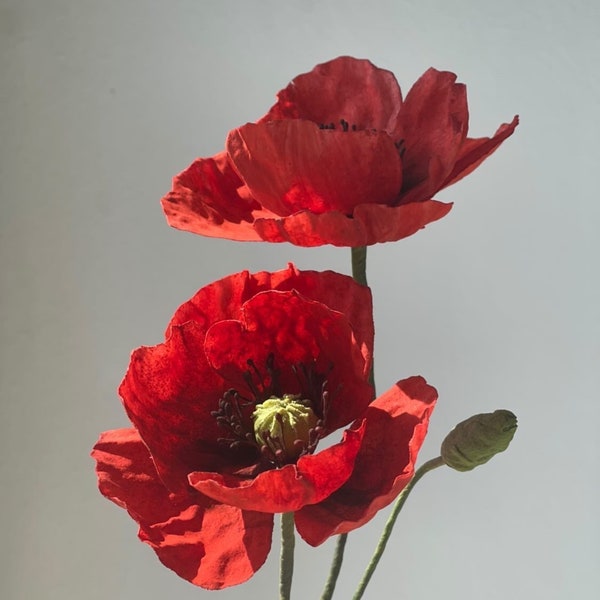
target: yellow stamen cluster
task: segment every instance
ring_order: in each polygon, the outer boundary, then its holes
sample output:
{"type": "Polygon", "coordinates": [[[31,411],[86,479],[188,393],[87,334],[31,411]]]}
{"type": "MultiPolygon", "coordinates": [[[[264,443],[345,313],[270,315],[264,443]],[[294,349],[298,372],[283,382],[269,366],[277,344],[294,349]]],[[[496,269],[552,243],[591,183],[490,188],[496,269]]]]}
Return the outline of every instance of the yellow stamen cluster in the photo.
{"type": "Polygon", "coordinates": [[[310,432],[317,425],[318,419],[307,401],[303,401],[299,395],[285,394],[283,398],[273,397],[256,406],[253,416],[255,438],[260,446],[266,446],[274,455],[285,454],[286,461],[295,460],[309,444],[310,432]]]}

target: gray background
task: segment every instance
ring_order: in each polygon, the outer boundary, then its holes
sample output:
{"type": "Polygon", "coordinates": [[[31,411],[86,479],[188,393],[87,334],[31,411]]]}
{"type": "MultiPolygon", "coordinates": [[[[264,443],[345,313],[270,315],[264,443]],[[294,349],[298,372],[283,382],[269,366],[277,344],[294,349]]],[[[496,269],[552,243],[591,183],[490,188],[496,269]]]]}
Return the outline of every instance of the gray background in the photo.
{"type": "MultiPolygon", "coordinates": [[[[89,451],[100,431],[128,425],[116,392],[134,346],[158,344],[172,311],[199,287],[238,270],[280,269],[291,259],[301,268],[349,270],[348,249],[307,249],[206,239],[167,228],[157,200],[169,189],[171,177],[195,158],[220,151],[228,129],[261,117],[290,78],[342,53],[363,57],[395,72],[405,91],[428,66],[455,71],[468,86],[472,136],[488,135],[518,112],[523,123],[492,159],[467,179],[438,196],[456,204],[449,216],[409,239],[369,250],[369,279],[375,295],[377,381],[380,392],[402,377],[422,373],[441,393],[421,459],[433,457],[446,431],[468,415],[505,406],[517,412],[521,425],[510,451],[468,475],[440,469],[423,480],[409,500],[365,598],[527,599],[596,598],[599,590],[598,458],[599,388],[598,177],[600,10],[593,0],[301,2],[4,0],[0,4],[1,274],[0,596],[9,600],[190,599],[210,596],[160,566],[152,551],[136,539],[136,527],[127,514],[98,495],[89,451]]],[[[350,538],[336,598],[349,598],[378,538],[387,510],[350,538]]],[[[298,541],[295,598],[318,598],[327,571],[333,543],[314,550],[298,541]]],[[[248,584],[212,595],[223,599],[276,598],[277,539],[268,562],[248,584]]]]}

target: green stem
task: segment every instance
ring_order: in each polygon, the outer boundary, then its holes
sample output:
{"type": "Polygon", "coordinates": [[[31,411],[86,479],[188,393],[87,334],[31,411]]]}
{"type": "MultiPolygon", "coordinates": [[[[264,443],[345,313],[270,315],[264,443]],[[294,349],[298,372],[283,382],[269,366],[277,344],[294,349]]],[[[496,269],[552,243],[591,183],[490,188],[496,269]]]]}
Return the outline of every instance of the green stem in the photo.
{"type": "MultiPolygon", "coordinates": [[[[367,260],[367,246],[355,247],[351,248],[352,275],[354,280],[361,285],[368,286],[366,274],[367,260]]],[[[374,365],[372,361],[369,377],[369,382],[372,386],[374,391],[374,398],[375,396],[374,365]]]]}
{"type": "Polygon", "coordinates": [[[291,590],[294,562],[294,549],[295,545],[294,524],[294,512],[290,512],[281,514],[281,543],[280,566],[280,600],[290,600],[291,596],[291,590]]]}
{"type": "Polygon", "coordinates": [[[353,279],[361,284],[366,286],[368,285],[366,277],[366,266],[367,246],[355,247],[351,248],[352,272],[353,279]]]}
{"type": "MultiPolygon", "coordinates": [[[[342,565],[348,534],[345,533],[338,536],[330,571],[320,600],[331,600],[342,565]]],[[[354,280],[361,285],[367,286],[366,269],[367,246],[361,247],[351,247],[351,254],[352,275],[354,280]]],[[[374,365],[372,361],[369,377],[369,381],[373,388],[373,395],[375,398],[374,365]]]]}
{"type": "Polygon", "coordinates": [[[340,534],[338,537],[329,575],[320,600],[331,600],[334,592],[338,576],[341,569],[344,553],[346,543],[348,534],[340,534]]]}
{"type": "Polygon", "coordinates": [[[417,471],[409,483],[399,496],[385,526],[375,551],[359,585],[351,600],[357,600],[361,599],[368,584],[384,551],[397,518],[407,498],[416,484],[425,474],[434,469],[444,465],[444,460],[440,457],[425,462],[417,471]]]}

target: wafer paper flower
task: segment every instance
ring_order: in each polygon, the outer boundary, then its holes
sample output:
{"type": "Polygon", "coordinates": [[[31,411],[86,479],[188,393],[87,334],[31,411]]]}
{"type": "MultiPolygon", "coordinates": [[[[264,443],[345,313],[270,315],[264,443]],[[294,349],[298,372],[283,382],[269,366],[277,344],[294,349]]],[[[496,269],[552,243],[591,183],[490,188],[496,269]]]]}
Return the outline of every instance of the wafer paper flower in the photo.
{"type": "Polygon", "coordinates": [[[419,376],[400,381],[375,401],[368,379],[372,359],[373,327],[370,291],[348,277],[331,272],[301,272],[292,265],[277,273],[236,273],[201,289],[175,312],[161,345],[136,349],[119,391],[133,427],[104,432],[93,449],[101,493],[126,510],[139,525],[139,537],[154,549],[162,563],[190,582],[214,590],[244,582],[263,564],[270,550],[274,513],[295,513],[297,529],[307,542],[315,546],[330,536],[360,527],[396,496],[409,481],[438,393],[419,376]]]}
{"type": "Polygon", "coordinates": [[[375,67],[370,61],[341,56],[299,76],[277,94],[277,102],[262,119],[230,131],[224,151],[210,158],[199,158],[173,179],[173,189],[161,201],[168,221],[173,227],[203,235],[243,241],[289,242],[301,246],[335,245],[356,247],[398,240],[413,234],[426,225],[446,215],[452,206],[433,199],[436,193],[461,179],[480,165],[516,129],[518,118],[500,126],[492,137],[468,138],[468,111],[465,84],[457,83],[455,74],[431,68],[422,75],[404,98],[392,72],[375,67]]]}

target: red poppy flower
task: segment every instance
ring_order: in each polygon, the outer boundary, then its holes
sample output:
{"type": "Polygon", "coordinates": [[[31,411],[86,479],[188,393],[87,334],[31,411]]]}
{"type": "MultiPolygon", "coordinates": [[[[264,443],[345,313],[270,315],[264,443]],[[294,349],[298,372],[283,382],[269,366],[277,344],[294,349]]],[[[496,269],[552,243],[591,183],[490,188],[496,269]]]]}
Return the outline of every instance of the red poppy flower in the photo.
{"type": "Polygon", "coordinates": [[[412,476],[417,452],[422,442],[438,394],[420,376],[401,381],[374,402],[368,381],[373,345],[373,328],[370,291],[347,277],[331,272],[299,272],[292,266],[277,273],[238,273],[206,286],[176,311],[161,345],[136,349],[119,391],[134,428],[104,432],[93,450],[102,494],[127,510],[139,525],[139,537],[153,548],[162,562],[190,582],[213,590],[244,582],[264,563],[270,548],[274,513],[296,511],[298,532],[314,546],[333,534],[358,528],[395,497],[412,476]],[[317,448],[323,438],[343,427],[342,439],[324,449],[317,448]]]}
{"type": "Polygon", "coordinates": [[[224,153],[196,160],[174,179],[173,188],[161,201],[170,226],[195,233],[244,241],[290,242],[300,246],[360,246],[403,239],[448,213],[452,206],[432,199],[436,193],[470,173],[514,131],[519,118],[501,126],[491,138],[468,138],[468,113],[465,84],[456,83],[456,74],[428,69],[404,98],[393,74],[366,61],[342,56],[299,76],[278,94],[278,101],[258,123],[247,124],[230,132],[224,153]]]}

